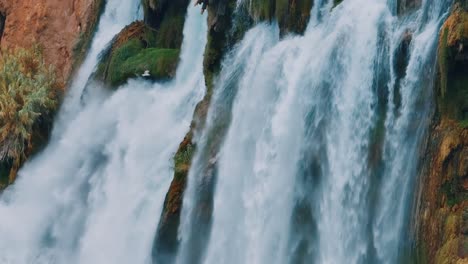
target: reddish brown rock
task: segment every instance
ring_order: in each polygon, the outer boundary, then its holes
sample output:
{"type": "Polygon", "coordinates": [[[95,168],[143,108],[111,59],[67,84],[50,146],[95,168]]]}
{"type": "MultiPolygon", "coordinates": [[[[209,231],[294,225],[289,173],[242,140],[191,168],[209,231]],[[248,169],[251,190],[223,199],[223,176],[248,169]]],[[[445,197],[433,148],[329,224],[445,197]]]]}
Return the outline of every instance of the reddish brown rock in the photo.
{"type": "Polygon", "coordinates": [[[74,54],[74,49],[80,41],[85,41],[79,39],[90,35],[96,23],[102,0],[45,0],[41,1],[33,0],[0,0],[0,13],[4,14],[6,18],[4,30],[1,40],[1,48],[8,48],[21,47],[28,48],[37,42],[43,49],[46,62],[55,66],[59,79],[64,83],[67,81],[72,71],[74,61],[79,54],[74,54]]]}
{"type": "Polygon", "coordinates": [[[432,128],[425,157],[425,162],[422,174],[420,190],[421,196],[417,217],[418,233],[418,249],[422,263],[465,263],[468,259],[468,235],[466,231],[468,226],[468,194],[467,187],[468,175],[466,169],[468,165],[468,129],[461,127],[457,121],[443,119],[432,128]]]}

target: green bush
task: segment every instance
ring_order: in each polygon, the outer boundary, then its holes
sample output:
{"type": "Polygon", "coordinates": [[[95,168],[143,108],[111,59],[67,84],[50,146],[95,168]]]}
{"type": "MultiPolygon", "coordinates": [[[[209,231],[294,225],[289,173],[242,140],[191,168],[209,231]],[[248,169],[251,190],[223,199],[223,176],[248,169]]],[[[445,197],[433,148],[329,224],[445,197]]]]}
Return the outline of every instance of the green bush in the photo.
{"type": "Polygon", "coordinates": [[[44,119],[49,117],[57,109],[61,89],[59,84],[56,79],[54,70],[46,65],[43,59],[41,50],[37,46],[30,49],[17,49],[13,51],[6,51],[4,50],[0,52],[0,163],[13,163],[13,167],[18,166],[27,156],[31,152],[33,135],[37,132],[34,131],[36,122],[44,122],[44,119]]]}

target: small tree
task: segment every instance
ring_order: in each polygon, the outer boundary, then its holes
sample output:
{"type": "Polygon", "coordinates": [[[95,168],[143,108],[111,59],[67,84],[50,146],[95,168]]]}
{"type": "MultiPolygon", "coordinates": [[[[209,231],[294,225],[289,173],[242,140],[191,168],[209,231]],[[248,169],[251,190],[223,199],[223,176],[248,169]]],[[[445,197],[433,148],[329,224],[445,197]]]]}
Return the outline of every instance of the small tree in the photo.
{"type": "Polygon", "coordinates": [[[17,170],[21,164],[31,152],[33,135],[39,131],[34,131],[38,121],[48,117],[55,111],[58,105],[60,86],[56,79],[55,74],[53,69],[45,64],[43,59],[41,50],[35,45],[32,49],[26,49],[4,50],[0,51],[0,162],[7,162],[12,164],[14,172],[10,174],[9,178],[10,183],[13,181],[17,170]]]}

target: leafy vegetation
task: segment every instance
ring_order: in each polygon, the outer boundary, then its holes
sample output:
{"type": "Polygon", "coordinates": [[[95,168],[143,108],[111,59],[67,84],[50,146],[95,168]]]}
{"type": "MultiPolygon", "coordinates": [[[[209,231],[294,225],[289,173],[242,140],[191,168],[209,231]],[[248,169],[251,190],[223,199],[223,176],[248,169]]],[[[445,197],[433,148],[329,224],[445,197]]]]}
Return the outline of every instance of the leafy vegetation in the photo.
{"type": "MultiPolygon", "coordinates": [[[[27,155],[31,153],[33,146],[33,138],[38,123],[46,123],[58,106],[59,96],[62,91],[59,84],[56,79],[54,70],[46,65],[43,59],[41,50],[36,46],[30,49],[17,49],[13,51],[1,51],[0,56],[0,163],[2,163],[2,176],[9,170],[3,165],[8,164],[14,168],[19,166],[22,161],[26,159],[27,155]]],[[[9,177],[10,184],[14,179],[14,175],[10,172],[9,177]]]]}
{"type": "Polygon", "coordinates": [[[181,147],[176,154],[174,158],[174,165],[175,177],[179,176],[181,177],[185,177],[190,167],[194,152],[195,152],[195,148],[192,144],[188,144],[186,145],[181,147]]]}

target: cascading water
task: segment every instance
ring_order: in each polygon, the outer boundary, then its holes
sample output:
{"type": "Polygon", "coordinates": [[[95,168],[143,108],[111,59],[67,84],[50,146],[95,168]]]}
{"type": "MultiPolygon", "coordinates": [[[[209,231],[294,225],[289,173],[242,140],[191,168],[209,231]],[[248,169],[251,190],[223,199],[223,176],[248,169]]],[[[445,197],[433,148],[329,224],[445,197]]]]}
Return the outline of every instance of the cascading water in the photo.
{"type": "Polygon", "coordinates": [[[108,0],[90,51],[73,84],[61,110],[50,144],[46,149],[22,168],[17,182],[2,194],[0,202],[0,263],[24,264],[29,263],[150,263],[151,248],[157,221],[172,176],[171,159],[189,126],[196,103],[202,99],[205,90],[202,69],[202,61],[207,29],[206,18],[193,8],[189,9],[184,29],[184,42],[175,81],[162,84],[152,84],[139,80],[131,81],[112,94],[101,87],[91,84],[86,89],[90,94],[82,99],[82,94],[97,62],[99,54],[118,31],[138,16],[138,1],[108,0]]]}
{"type": "MultiPolygon", "coordinates": [[[[206,128],[199,142],[199,150],[194,159],[182,214],[182,224],[179,233],[182,242],[177,263],[189,263],[194,250],[204,263],[399,263],[409,247],[406,243],[412,192],[416,178],[420,147],[431,115],[432,82],[438,29],[451,1],[425,0],[420,9],[406,16],[396,16],[396,1],[374,0],[346,0],[325,15],[320,0],[312,12],[313,17],[304,36],[277,40],[277,27],[260,24],[248,32],[243,40],[227,58],[218,81],[206,128]],[[213,208],[206,248],[203,253],[190,242],[199,227],[193,223],[194,211],[200,210],[195,202],[205,191],[207,162],[215,169],[213,208]],[[219,114],[226,112],[226,105],[232,106],[229,126],[218,155],[207,154],[213,130],[219,129],[219,114]]],[[[331,1],[323,5],[331,7],[331,1]]]]}
{"type": "MultiPolygon", "coordinates": [[[[206,126],[199,139],[184,200],[179,238],[181,242],[176,260],[178,264],[215,263],[232,264],[247,263],[400,263],[407,252],[409,213],[419,159],[418,154],[431,115],[432,81],[438,30],[450,0],[424,0],[420,9],[402,17],[396,14],[397,0],[345,0],[330,11],[334,1],[317,0],[313,9],[311,20],[304,36],[280,39],[277,24],[259,24],[245,34],[244,39],[226,56],[216,87],[206,126]]],[[[89,81],[101,53],[119,30],[140,16],[139,1],[108,0],[88,56],[76,76],[57,119],[49,146],[21,169],[17,182],[3,193],[0,199],[0,263],[22,264],[27,263],[150,263],[155,230],[172,174],[171,159],[189,126],[196,103],[202,99],[204,90],[202,63],[207,31],[206,18],[193,8],[189,9],[184,29],[184,42],[175,81],[162,84],[153,84],[134,79],[113,93],[89,81]]],[[[238,8],[243,8],[248,0],[238,0],[238,8]]]]}

